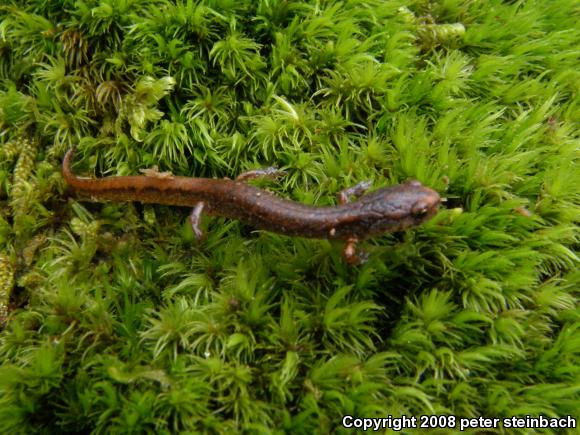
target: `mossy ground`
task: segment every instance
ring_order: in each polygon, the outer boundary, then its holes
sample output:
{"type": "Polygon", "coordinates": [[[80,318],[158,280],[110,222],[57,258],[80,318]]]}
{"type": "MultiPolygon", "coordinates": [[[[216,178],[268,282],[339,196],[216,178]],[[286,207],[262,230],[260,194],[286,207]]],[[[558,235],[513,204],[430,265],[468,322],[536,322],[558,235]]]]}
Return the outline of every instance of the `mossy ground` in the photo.
{"type": "Polygon", "coordinates": [[[0,307],[4,318],[0,341],[0,432],[5,433],[167,433],[171,432],[324,433],[339,429],[341,416],[442,415],[502,417],[530,415],[577,416],[580,408],[580,313],[578,309],[578,267],[580,71],[580,3],[571,0],[535,1],[304,1],[33,0],[0,5],[0,181],[2,208],[0,215],[0,307]],[[339,190],[370,178],[376,187],[416,178],[448,198],[439,214],[423,227],[365,242],[370,261],[355,268],[344,264],[338,243],[277,236],[222,218],[204,219],[207,240],[197,246],[187,223],[188,210],[173,207],[89,203],[70,196],[59,173],[63,151],[78,143],[76,172],[86,175],[135,174],[154,165],[179,175],[231,177],[247,169],[277,164],[289,173],[282,181],[260,183],[284,196],[306,203],[330,204],[339,190]]]}

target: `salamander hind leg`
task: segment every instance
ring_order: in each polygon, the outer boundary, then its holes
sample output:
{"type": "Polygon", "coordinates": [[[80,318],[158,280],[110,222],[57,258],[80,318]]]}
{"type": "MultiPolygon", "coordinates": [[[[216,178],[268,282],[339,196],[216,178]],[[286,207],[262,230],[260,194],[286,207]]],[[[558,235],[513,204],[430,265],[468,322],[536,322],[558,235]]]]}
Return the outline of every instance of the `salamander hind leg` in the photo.
{"type": "Polygon", "coordinates": [[[204,207],[204,202],[198,202],[192,210],[189,218],[192,229],[196,238],[200,242],[203,237],[203,233],[200,227],[201,218],[204,207]]]}
{"type": "Polygon", "coordinates": [[[277,179],[284,176],[288,173],[276,167],[269,167],[267,168],[252,170],[244,172],[237,176],[236,181],[245,181],[257,178],[264,178],[277,179]]]}
{"type": "Polygon", "coordinates": [[[358,198],[364,194],[368,190],[372,184],[372,181],[366,180],[361,182],[349,188],[343,190],[338,193],[337,198],[340,204],[343,205],[349,202],[351,197],[358,198]]]}
{"type": "Polygon", "coordinates": [[[156,165],[151,168],[145,169],[140,169],[140,172],[145,175],[143,176],[161,179],[173,179],[174,175],[170,172],[160,172],[157,165],[156,165]]]}

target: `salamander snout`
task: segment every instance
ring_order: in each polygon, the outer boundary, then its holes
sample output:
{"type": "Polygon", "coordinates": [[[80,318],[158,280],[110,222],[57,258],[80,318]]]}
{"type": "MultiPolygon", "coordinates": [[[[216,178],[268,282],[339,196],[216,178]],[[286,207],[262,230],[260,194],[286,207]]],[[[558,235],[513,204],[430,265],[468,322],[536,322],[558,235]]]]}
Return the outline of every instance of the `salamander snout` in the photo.
{"type": "Polygon", "coordinates": [[[416,200],[415,200],[410,209],[411,214],[417,222],[423,222],[431,218],[436,213],[441,200],[439,194],[435,191],[429,188],[422,186],[418,181],[413,181],[410,185],[415,190],[414,195],[416,200]]]}
{"type": "Polygon", "coordinates": [[[423,216],[427,214],[432,210],[437,208],[440,202],[440,198],[438,194],[433,191],[434,195],[427,191],[427,194],[419,199],[413,204],[411,208],[411,212],[414,216],[419,217],[423,216]]]}
{"type": "Polygon", "coordinates": [[[423,199],[422,199],[413,204],[413,205],[411,209],[411,213],[415,216],[419,217],[424,215],[428,212],[431,207],[429,202],[423,199]]]}

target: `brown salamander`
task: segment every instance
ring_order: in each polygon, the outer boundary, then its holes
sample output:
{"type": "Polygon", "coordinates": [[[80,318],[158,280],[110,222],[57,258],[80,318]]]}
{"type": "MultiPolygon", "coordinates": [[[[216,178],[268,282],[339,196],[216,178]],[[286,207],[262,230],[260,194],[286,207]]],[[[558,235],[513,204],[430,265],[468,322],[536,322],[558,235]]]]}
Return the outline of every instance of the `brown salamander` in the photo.
{"type": "Polygon", "coordinates": [[[265,190],[249,185],[241,180],[272,173],[271,169],[247,172],[235,180],[182,177],[164,173],[155,173],[144,176],[116,176],[97,179],[79,178],[72,172],[71,163],[75,147],[66,152],[63,162],[63,174],[66,181],[74,190],[98,200],[125,201],[194,207],[189,219],[198,240],[203,235],[199,227],[202,212],[238,219],[254,227],[287,235],[314,238],[341,239],[347,241],[343,254],[349,263],[355,264],[359,261],[355,243],[370,236],[402,230],[419,225],[428,220],[436,214],[440,200],[438,193],[416,181],[409,181],[399,185],[382,188],[368,194],[363,195],[371,183],[363,182],[338,194],[340,205],[320,207],[311,206],[280,198],[265,190]],[[349,202],[350,197],[358,198],[353,202],[349,202]]]}

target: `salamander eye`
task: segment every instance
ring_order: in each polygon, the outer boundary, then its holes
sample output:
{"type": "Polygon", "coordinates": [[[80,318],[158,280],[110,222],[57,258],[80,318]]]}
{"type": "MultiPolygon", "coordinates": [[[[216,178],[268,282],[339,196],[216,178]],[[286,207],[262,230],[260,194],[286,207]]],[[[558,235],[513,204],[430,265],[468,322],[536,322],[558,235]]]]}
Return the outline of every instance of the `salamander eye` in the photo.
{"type": "Polygon", "coordinates": [[[411,210],[411,212],[414,216],[419,217],[424,216],[429,211],[429,207],[427,203],[423,201],[418,201],[418,202],[414,204],[411,210]]]}
{"type": "Polygon", "coordinates": [[[407,185],[415,187],[422,187],[422,185],[419,181],[415,180],[409,180],[405,182],[407,185]]]}

